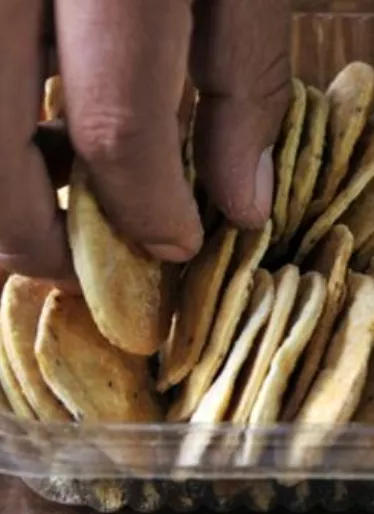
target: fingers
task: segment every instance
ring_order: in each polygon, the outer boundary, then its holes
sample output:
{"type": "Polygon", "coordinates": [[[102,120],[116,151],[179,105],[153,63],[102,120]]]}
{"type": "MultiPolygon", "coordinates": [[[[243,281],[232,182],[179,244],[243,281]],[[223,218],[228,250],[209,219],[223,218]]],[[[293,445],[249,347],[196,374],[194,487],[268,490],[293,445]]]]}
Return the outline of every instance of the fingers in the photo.
{"type": "Polygon", "coordinates": [[[273,185],[273,170],[271,152],[289,101],[291,78],[289,59],[289,23],[288,0],[236,0],[234,10],[231,3],[226,0],[197,0],[195,4],[195,25],[191,53],[191,74],[200,92],[200,100],[197,112],[194,151],[197,171],[213,199],[228,217],[241,226],[255,228],[262,225],[270,215],[273,185]]]}
{"type": "Polygon", "coordinates": [[[41,25],[43,14],[43,0],[3,0],[0,4],[0,29],[2,44],[0,61],[0,267],[16,272],[44,277],[64,278],[70,276],[72,271],[64,224],[56,205],[56,199],[41,154],[33,143],[33,138],[39,113],[40,79],[42,68],[40,49],[41,25]]]}
{"type": "Polygon", "coordinates": [[[87,165],[90,184],[104,213],[119,233],[130,237],[142,244],[153,254],[165,260],[182,261],[191,257],[201,247],[202,231],[193,196],[183,177],[180,140],[177,115],[185,80],[191,23],[190,2],[185,0],[82,0],[57,0],[55,5],[59,58],[64,84],[64,98],[74,146],[87,165]]]}

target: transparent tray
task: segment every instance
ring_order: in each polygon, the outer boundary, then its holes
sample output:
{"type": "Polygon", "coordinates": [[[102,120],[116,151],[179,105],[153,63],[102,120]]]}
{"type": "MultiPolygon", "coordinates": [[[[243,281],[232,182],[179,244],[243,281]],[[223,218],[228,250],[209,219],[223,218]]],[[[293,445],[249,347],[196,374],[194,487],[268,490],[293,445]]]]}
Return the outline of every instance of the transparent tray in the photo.
{"type": "Polygon", "coordinates": [[[28,485],[48,499],[64,503],[88,505],[102,512],[112,512],[127,504],[140,512],[154,512],[167,505],[179,511],[192,511],[202,506],[222,511],[243,504],[264,512],[279,504],[295,511],[305,511],[319,503],[334,510],[364,503],[374,507],[374,427],[353,425],[335,426],[328,447],[315,445],[319,431],[324,431],[325,426],[305,427],[306,441],[312,433],[310,447],[321,456],[318,465],[300,469],[287,466],[284,458],[293,426],[280,426],[252,431],[255,445],[266,442],[259,464],[238,463],[245,433],[248,429],[244,427],[183,425],[115,425],[85,426],[56,424],[47,426],[34,422],[21,423],[12,416],[3,414],[0,420],[0,473],[21,477],[28,485]],[[192,431],[196,442],[202,439],[210,441],[203,455],[192,465],[183,464],[180,459],[180,452],[183,441],[192,431]]]}
{"type": "MultiPolygon", "coordinates": [[[[289,469],[283,459],[293,427],[281,426],[255,431],[255,440],[267,443],[259,464],[238,466],[235,457],[241,449],[245,427],[167,425],[131,426],[110,426],[44,425],[36,423],[23,423],[9,415],[0,414],[0,473],[20,477],[33,489],[48,499],[61,503],[89,506],[103,512],[113,512],[127,505],[139,512],[154,512],[166,505],[178,511],[188,512],[203,506],[222,512],[244,505],[255,511],[268,511],[279,504],[294,512],[306,511],[318,505],[333,511],[361,507],[374,512],[374,426],[335,426],[334,442],[327,447],[314,448],[321,456],[318,466],[308,469],[289,469]],[[210,444],[196,465],[188,467],[181,465],[178,456],[186,434],[193,429],[196,438],[210,439],[210,444]]],[[[324,88],[345,64],[358,59],[374,64],[374,0],[333,1],[293,0],[292,55],[294,73],[307,83],[324,88]]],[[[318,440],[318,431],[324,427],[305,427],[306,434],[313,434],[313,441],[318,440]]]]}

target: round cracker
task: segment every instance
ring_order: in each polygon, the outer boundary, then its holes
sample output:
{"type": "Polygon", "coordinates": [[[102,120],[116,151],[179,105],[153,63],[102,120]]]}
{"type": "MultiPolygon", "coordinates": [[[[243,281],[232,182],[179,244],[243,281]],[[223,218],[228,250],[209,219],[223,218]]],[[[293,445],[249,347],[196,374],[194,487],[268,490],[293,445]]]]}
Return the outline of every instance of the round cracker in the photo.
{"type": "Polygon", "coordinates": [[[335,78],[328,89],[327,95],[331,102],[331,113],[328,125],[327,144],[328,154],[326,158],[327,164],[319,175],[314,198],[308,209],[306,219],[312,220],[325,211],[333,199],[349,168],[349,163],[357,142],[362,133],[371,113],[374,100],[374,70],[370,65],[360,62],[353,62],[346,66],[335,78]]]}
{"type": "Polygon", "coordinates": [[[372,181],[352,204],[339,220],[339,222],[347,226],[354,236],[354,251],[356,251],[363,246],[363,245],[374,232],[374,226],[373,222],[374,216],[374,181],[372,181]]]}
{"type": "Polygon", "coordinates": [[[351,267],[356,271],[363,272],[370,266],[370,263],[374,255],[374,232],[362,245],[354,255],[352,259],[351,267]]]}
{"type": "Polygon", "coordinates": [[[54,76],[50,77],[46,80],[44,88],[44,92],[43,107],[46,121],[50,121],[58,119],[62,115],[64,107],[64,100],[62,82],[61,78],[58,74],[54,76]]]}
{"type": "Polygon", "coordinates": [[[60,210],[61,209],[66,211],[68,209],[69,201],[69,186],[66,186],[59,188],[57,192],[57,197],[60,210]]]}
{"type": "Polygon", "coordinates": [[[305,122],[291,187],[291,192],[288,206],[287,227],[283,237],[282,246],[286,246],[298,230],[312,198],[314,189],[322,162],[322,158],[325,141],[326,130],[330,107],[329,99],[320,91],[313,87],[307,87],[307,105],[305,122]]]}
{"type": "Polygon", "coordinates": [[[104,336],[114,345],[128,352],[141,355],[150,355],[157,351],[167,337],[171,319],[170,286],[165,266],[147,255],[128,240],[119,239],[102,215],[88,189],[82,169],[76,163],[70,188],[68,216],[68,230],[74,265],[85,298],[97,326],[104,336]]]}
{"type": "Polygon", "coordinates": [[[82,297],[65,294],[57,290],[52,290],[46,298],[41,314],[35,348],[35,353],[43,378],[55,395],[66,407],[75,419],[90,422],[150,422],[160,420],[160,414],[157,402],[150,391],[146,371],[146,366],[142,359],[128,355],[111,345],[99,332],[82,297]]]}
{"type": "Polygon", "coordinates": [[[339,433],[337,426],[341,427],[351,419],[359,403],[364,388],[372,346],[374,334],[374,278],[362,274],[350,273],[348,279],[348,300],[341,323],[334,335],[322,368],[317,376],[302,408],[295,420],[294,432],[288,446],[284,464],[289,468],[306,469],[321,462],[326,447],[338,437],[339,433]],[[318,426],[317,430],[305,430],[305,426],[318,426]]]}
{"type": "Polygon", "coordinates": [[[313,257],[308,263],[310,269],[318,271],[324,275],[327,281],[327,297],[323,313],[309,343],[302,357],[295,382],[282,414],[282,420],[288,422],[294,419],[308,391],[317,372],[323,356],[330,339],[335,322],[342,308],[345,299],[346,283],[349,262],[352,254],[354,240],[352,234],[346,226],[338,225],[332,228],[320,245],[315,248],[313,257]]]}
{"type": "Polygon", "coordinates": [[[314,223],[304,236],[295,257],[294,262],[297,264],[301,264],[305,258],[315,246],[326,234],[335,223],[374,178],[374,135],[372,132],[365,143],[365,149],[361,158],[350,180],[324,212],[314,223]]]}
{"type": "MultiPolygon", "coordinates": [[[[9,412],[12,410],[9,402],[2,388],[0,386],[0,411],[9,412]]],[[[0,378],[0,382],[1,384],[1,380],[0,378]]]]}
{"type": "Polygon", "coordinates": [[[248,420],[259,391],[266,376],[274,354],[283,340],[285,330],[296,299],[300,277],[298,268],[292,265],[288,265],[274,274],[275,290],[275,299],[271,315],[265,331],[262,337],[257,343],[258,347],[254,360],[248,363],[249,367],[248,372],[244,374],[248,377],[236,403],[233,407],[230,419],[232,423],[239,424],[246,423],[248,420]]]}
{"type": "Polygon", "coordinates": [[[289,196],[297,153],[300,141],[306,110],[306,88],[298,78],[293,78],[293,96],[291,105],[282,125],[281,132],[276,145],[275,152],[275,168],[276,190],[272,215],[274,225],[272,239],[274,244],[280,239],[287,225],[287,213],[289,200],[289,196]]]}
{"type": "Polygon", "coordinates": [[[47,422],[54,421],[68,421],[72,418],[67,411],[54,396],[44,381],[39,369],[34,353],[34,347],[39,319],[45,299],[50,289],[46,283],[35,279],[13,274],[6,283],[3,290],[1,310],[1,319],[3,342],[12,370],[18,382],[27,401],[40,420],[47,422]]]}
{"type": "Polygon", "coordinates": [[[173,336],[172,340],[167,342],[170,347],[163,356],[157,387],[159,391],[163,392],[173,385],[180,383],[193,369],[201,354],[206,344],[223,282],[233,253],[238,231],[225,224],[212,238],[208,240],[198,256],[191,262],[183,279],[173,336]]]}
{"type": "Polygon", "coordinates": [[[190,422],[198,425],[197,434],[192,427],[183,443],[179,455],[178,461],[181,466],[193,466],[198,464],[212,434],[207,430],[203,435],[200,429],[201,423],[217,423],[222,421],[231,401],[234,391],[235,383],[243,364],[251,350],[257,335],[268,319],[273,305],[274,297],[274,285],[272,277],[267,271],[260,269],[255,275],[253,291],[245,317],[244,326],[232,347],[229,355],[220,373],[203,397],[191,418],[190,422]]]}
{"type": "Polygon", "coordinates": [[[36,420],[37,417],[23,394],[22,390],[11,368],[8,357],[5,350],[3,342],[2,330],[0,330],[0,382],[6,398],[15,414],[20,418],[30,420],[36,420]]]}
{"type": "Polygon", "coordinates": [[[201,358],[183,384],[181,393],[169,410],[168,421],[181,421],[189,418],[208,389],[213,379],[229,350],[237,326],[246,306],[249,295],[253,285],[253,276],[268,248],[270,241],[272,226],[270,220],[263,230],[243,234],[239,240],[237,256],[237,266],[227,286],[215,317],[210,339],[201,358]]]}
{"type": "MultiPolygon", "coordinates": [[[[288,382],[302,352],[311,337],[321,315],[324,306],[326,294],[326,283],[322,275],[316,272],[309,272],[301,277],[295,307],[290,320],[289,331],[273,358],[269,370],[250,415],[248,424],[251,428],[264,427],[276,422],[280,413],[282,398],[285,392],[288,382]]],[[[237,465],[253,465],[258,463],[265,442],[258,431],[252,430],[245,433],[243,445],[238,452],[236,459],[237,465]]]]}

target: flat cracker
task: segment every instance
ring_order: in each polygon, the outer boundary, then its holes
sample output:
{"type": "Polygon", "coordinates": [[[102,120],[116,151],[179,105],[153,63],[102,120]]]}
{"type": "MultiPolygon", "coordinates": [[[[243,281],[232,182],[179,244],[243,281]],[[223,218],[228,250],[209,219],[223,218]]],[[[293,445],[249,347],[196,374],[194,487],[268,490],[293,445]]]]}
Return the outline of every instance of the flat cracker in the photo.
{"type": "Polygon", "coordinates": [[[351,267],[356,271],[363,272],[370,266],[370,262],[374,255],[374,232],[363,244],[358,250],[355,254],[352,259],[351,267]]]}
{"type": "Polygon", "coordinates": [[[327,281],[327,300],[322,315],[301,360],[302,364],[292,391],[284,409],[282,420],[287,423],[295,417],[307,393],[318,370],[327,345],[330,339],[335,321],[344,304],[346,288],[345,284],[347,276],[349,262],[352,254],[354,241],[352,234],[345,225],[337,225],[330,230],[320,245],[316,247],[312,259],[309,263],[309,268],[322,273],[327,281]]]}
{"type": "Polygon", "coordinates": [[[367,186],[374,177],[374,134],[370,134],[366,148],[356,170],[346,186],[335,198],[325,211],[315,222],[304,236],[294,260],[295,264],[301,264],[306,256],[324,236],[367,186]]]}
{"type": "Polygon", "coordinates": [[[194,163],[194,153],[193,138],[195,127],[196,112],[199,97],[198,93],[191,84],[186,83],[185,90],[185,98],[182,98],[180,109],[181,116],[180,117],[180,122],[182,133],[186,133],[184,162],[185,160],[185,176],[188,183],[193,190],[195,188],[197,175],[194,163]]]}
{"type": "Polygon", "coordinates": [[[224,225],[205,245],[197,257],[192,261],[184,277],[177,314],[173,340],[170,343],[170,349],[163,357],[157,387],[159,391],[163,392],[173,385],[179,383],[191,372],[199,358],[205,346],[213,320],[221,288],[233,253],[238,231],[228,225],[224,225]]]}
{"type": "MultiPolygon", "coordinates": [[[[0,386],[0,411],[3,412],[11,412],[12,409],[11,408],[8,400],[2,388],[0,386]]],[[[1,384],[1,380],[0,378],[0,382],[1,384]]]]}
{"type": "Polygon", "coordinates": [[[270,369],[261,388],[249,418],[248,426],[251,430],[245,433],[244,441],[236,456],[236,461],[238,465],[256,464],[260,458],[265,441],[259,432],[254,431],[257,427],[263,428],[276,422],[280,413],[282,398],[291,375],[303,350],[308,343],[317,324],[323,310],[326,294],[326,284],[322,275],[316,272],[309,272],[301,277],[298,293],[291,319],[289,331],[280,347],[275,354],[271,364],[270,369]]]}
{"type": "Polygon", "coordinates": [[[373,221],[374,217],[374,181],[371,181],[355,201],[351,205],[347,211],[343,215],[339,221],[340,222],[348,227],[354,236],[354,251],[355,251],[362,247],[367,240],[374,232],[374,225],[373,221]]]}
{"type": "Polygon", "coordinates": [[[282,246],[286,245],[296,233],[301,224],[303,218],[312,199],[314,189],[320,168],[321,168],[327,123],[330,110],[330,103],[328,98],[320,91],[313,87],[307,87],[307,104],[305,122],[291,186],[291,190],[288,208],[287,227],[283,237],[282,246]]]}
{"type": "Polygon", "coordinates": [[[56,421],[70,421],[71,417],[67,411],[54,396],[44,381],[39,369],[34,353],[34,347],[39,319],[45,299],[51,287],[42,281],[18,275],[12,275],[6,283],[3,292],[1,306],[1,322],[3,337],[3,343],[13,372],[27,401],[40,420],[47,422],[56,421]]]}
{"type": "Polygon", "coordinates": [[[69,199],[69,186],[65,186],[60,188],[59,188],[57,192],[58,202],[59,208],[66,211],[68,209],[69,199]]]}
{"type": "Polygon", "coordinates": [[[247,422],[259,391],[265,378],[274,354],[277,350],[283,339],[285,330],[295,302],[299,284],[300,277],[298,268],[292,265],[287,265],[274,275],[275,289],[275,300],[270,318],[263,336],[258,343],[258,350],[255,359],[248,372],[248,379],[240,395],[239,400],[233,409],[230,421],[235,424],[242,424],[247,422]]]}
{"type": "MultiPolygon", "coordinates": [[[[253,291],[245,317],[246,322],[242,331],[234,343],[223,369],[205,394],[199,404],[190,421],[192,424],[217,423],[223,420],[233,394],[235,383],[241,368],[253,345],[257,335],[268,319],[273,305],[274,297],[274,285],[272,277],[267,271],[259,269],[255,277],[253,291]]],[[[210,439],[211,433],[207,431],[202,434],[199,426],[197,432],[192,428],[183,442],[179,457],[179,465],[184,466],[194,466],[198,464],[210,439]]]]}
{"type": "Polygon", "coordinates": [[[350,160],[357,142],[371,114],[374,98],[374,69],[366,63],[354,62],[344,68],[336,77],[328,88],[327,95],[331,102],[331,112],[328,127],[327,146],[328,154],[326,158],[327,164],[321,172],[318,179],[314,198],[307,212],[307,219],[312,220],[324,212],[335,196],[341,183],[347,174],[350,160]]]}
{"type": "Polygon", "coordinates": [[[15,414],[21,419],[34,420],[38,418],[27,401],[15,376],[10,365],[9,360],[4,347],[3,341],[2,330],[0,330],[0,382],[6,398],[15,414]]]}
{"type": "Polygon", "coordinates": [[[166,339],[169,331],[171,318],[171,293],[169,279],[169,267],[148,256],[145,252],[128,240],[119,239],[102,215],[88,189],[85,177],[79,163],[76,163],[73,171],[69,198],[68,221],[68,230],[74,265],[86,301],[96,324],[104,336],[114,345],[127,352],[142,355],[149,355],[155,353],[166,339]]]}
{"type": "Polygon", "coordinates": [[[373,277],[374,277],[374,258],[373,256],[370,260],[369,264],[365,272],[373,277]]]}
{"type": "Polygon", "coordinates": [[[99,332],[82,297],[68,295],[54,289],[48,295],[41,314],[35,348],[35,353],[43,378],[55,395],[66,407],[76,420],[87,422],[148,422],[159,421],[161,417],[158,405],[150,389],[150,382],[145,372],[146,368],[140,358],[126,354],[110,344],[99,332]]]}
{"type": "Polygon", "coordinates": [[[169,421],[178,421],[187,420],[192,414],[213,381],[214,377],[228,352],[238,324],[246,306],[253,284],[253,276],[268,248],[270,241],[272,224],[270,220],[263,230],[249,232],[241,235],[239,240],[238,259],[237,267],[224,293],[216,315],[209,341],[200,360],[185,381],[180,395],[170,409],[168,416],[169,421]]]}
{"type": "Polygon", "coordinates": [[[334,335],[322,368],[313,384],[311,389],[301,410],[295,419],[294,432],[289,443],[286,459],[286,467],[304,469],[319,464],[323,459],[324,451],[337,438],[345,423],[351,419],[359,403],[364,386],[374,337],[374,279],[368,276],[350,272],[348,278],[348,302],[340,325],[334,335]],[[305,427],[317,425],[318,429],[305,431],[305,427]]]}
{"type": "Polygon", "coordinates": [[[301,136],[306,110],[306,89],[302,82],[295,77],[293,80],[293,97],[291,105],[282,125],[281,132],[276,146],[275,159],[276,192],[273,207],[273,218],[274,226],[272,239],[275,244],[281,237],[287,225],[287,213],[289,200],[289,196],[297,153],[301,136]]]}
{"type": "MultiPolygon", "coordinates": [[[[355,450],[347,453],[342,452],[338,462],[341,469],[346,469],[348,464],[350,470],[356,470],[370,469],[372,466],[372,460],[371,456],[374,440],[371,432],[358,431],[357,435],[350,443],[355,450]]],[[[374,353],[372,352],[370,357],[364,385],[359,403],[350,422],[354,424],[358,424],[362,427],[371,427],[374,423],[374,353]]]]}
{"type": "Polygon", "coordinates": [[[46,80],[44,90],[44,94],[43,107],[46,121],[52,121],[57,119],[62,116],[63,112],[64,102],[64,98],[61,78],[58,74],[54,76],[50,77],[46,80]]]}
{"type": "Polygon", "coordinates": [[[364,387],[362,393],[359,404],[354,414],[352,419],[352,423],[368,424],[373,425],[374,423],[374,353],[372,351],[368,366],[368,370],[366,378],[364,387]]]}

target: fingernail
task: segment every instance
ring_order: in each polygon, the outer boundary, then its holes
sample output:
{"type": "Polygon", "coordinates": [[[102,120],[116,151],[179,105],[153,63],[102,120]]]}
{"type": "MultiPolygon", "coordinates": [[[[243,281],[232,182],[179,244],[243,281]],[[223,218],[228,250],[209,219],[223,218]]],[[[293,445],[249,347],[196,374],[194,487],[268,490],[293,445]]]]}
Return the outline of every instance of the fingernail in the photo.
{"type": "Polygon", "coordinates": [[[148,252],[155,257],[163,261],[178,262],[184,262],[190,260],[197,252],[199,248],[193,248],[187,249],[176,245],[164,244],[149,244],[144,246],[148,252]]]}
{"type": "Polygon", "coordinates": [[[253,205],[252,204],[253,214],[252,219],[254,224],[258,225],[261,228],[271,215],[274,181],[274,169],[272,153],[273,153],[273,146],[271,146],[266,149],[262,153],[256,170],[255,191],[253,205]]]}

